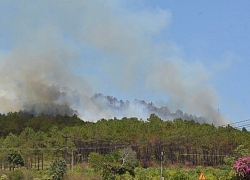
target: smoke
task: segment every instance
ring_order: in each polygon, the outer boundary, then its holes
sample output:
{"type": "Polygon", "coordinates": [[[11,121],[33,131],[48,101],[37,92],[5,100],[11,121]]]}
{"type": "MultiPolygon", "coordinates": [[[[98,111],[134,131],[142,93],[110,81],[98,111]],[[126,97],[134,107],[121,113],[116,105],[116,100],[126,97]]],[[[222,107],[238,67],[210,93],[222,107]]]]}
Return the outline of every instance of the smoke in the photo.
{"type": "Polygon", "coordinates": [[[119,115],[118,112],[125,116],[136,116],[145,117],[145,111],[132,106],[122,113],[107,106],[107,102],[103,99],[98,102],[93,101],[92,95],[96,92],[128,94],[130,98],[143,92],[147,93],[162,92],[168,97],[168,106],[178,109],[182,108],[186,111],[211,118],[210,122],[221,125],[226,118],[217,118],[216,106],[219,100],[217,93],[209,84],[210,73],[199,63],[191,63],[179,58],[179,50],[173,42],[162,42],[161,38],[163,34],[167,35],[167,30],[170,26],[172,14],[167,10],[161,9],[130,8],[129,2],[113,0],[104,1],[100,0],[93,0],[53,1],[47,0],[34,2],[21,0],[17,1],[0,1],[0,43],[1,47],[0,52],[0,108],[2,112],[15,111],[21,109],[26,109],[36,114],[59,113],[64,113],[68,114],[77,113],[85,120],[96,120],[100,118],[109,118],[119,115]]]}
{"type": "Polygon", "coordinates": [[[218,120],[225,121],[226,117],[218,112],[215,107],[219,105],[219,98],[214,88],[210,86],[208,81],[210,77],[210,73],[205,69],[203,65],[197,62],[195,63],[187,63],[180,59],[174,59],[162,63],[155,75],[151,77],[151,85],[157,89],[165,91],[168,95],[168,101],[169,107],[175,108],[184,109],[188,112],[191,112],[197,115],[201,115],[209,118],[207,122],[216,124],[218,120]]]}

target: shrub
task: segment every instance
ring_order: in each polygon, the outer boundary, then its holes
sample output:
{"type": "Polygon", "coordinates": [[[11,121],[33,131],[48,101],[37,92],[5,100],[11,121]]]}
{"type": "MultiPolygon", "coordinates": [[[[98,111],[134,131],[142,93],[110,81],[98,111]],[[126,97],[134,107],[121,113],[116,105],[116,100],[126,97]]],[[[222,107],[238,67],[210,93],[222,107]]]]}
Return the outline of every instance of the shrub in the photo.
{"type": "Polygon", "coordinates": [[[53,180],[59,180],[63,179],[63,178],[66,173],[67,166],[66,161],[62,158],[58,158],[60,159],[56,159],[51,163],[50,168],[51,173],[52,177],[53,180]]]}
{"type": "Polygon", "coordinates": [[[7,175],[3,174],[2,176],[1,174],[0,180],[6,180],[7,179],[7,175]]]}
{"type": "Polygon", "coordinates": [[[250,157],[242,157],[244,158],[240,158],[235,161],[234,164],[233,168],[234,168],[236,175],[236,179],[243,180],[249,180],[250,178],[250,157]]]}
{"type": "Polygon", "coordinates": [[[19,169],[15,170],[10,173],[9,174],[9,179],[12,180],[24,180],[24,176],[23,172],[19,169]]]}
{"type": "Polygon", "coordinates": [[[190,177],[185,170],[178,168],[174,174],[170,177],[170,180],[190,180],[190,178],[188,177],[190,177]]]}
{"type": "Polygon", "coordinates": [[[112,152],[104,156],[94,152],[90,153],[88,157],[88,161],[92,168],[94,168],[96,172],[98,172],[102,175],[104,179],[113,179],[117,176],[124,174],[127,172],[132,176],[135,176],[134,168],[138,166],[138,161],[136,157],[136,152],[134,151],[130,148],[125,148],[123,149],[119,149],[112,152]]]}

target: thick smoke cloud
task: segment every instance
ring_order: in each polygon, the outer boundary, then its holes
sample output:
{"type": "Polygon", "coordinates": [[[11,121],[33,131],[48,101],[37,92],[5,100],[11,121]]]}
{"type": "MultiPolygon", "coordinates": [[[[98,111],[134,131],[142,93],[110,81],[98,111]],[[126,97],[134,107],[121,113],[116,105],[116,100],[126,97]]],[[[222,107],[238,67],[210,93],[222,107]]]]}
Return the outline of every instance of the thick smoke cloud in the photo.
{"type": "MultiPolygon", "coordinates": [[[[0,108],[2,112],[15,111],[23,108],[39,114],[45,111],[53,113],[64,112],[70,114],[77,112],[84,120],[96,120],[102,118],[111,118],[117,115],[112,109],[106,107],[106,103],[102,101],[97,103],[91,98],[95,92],[110,91],[119,91],[123,93],[140,92],[147,89],[151,92],[158,92],[165,93],[168,98],[168,106],[185,110],[198,115],[209,117],[211,122],[217,124],[224,124],[225,118],[221,116],[219,121],[216,108],[218,101],[218,96],[216,92],[209,84],[209,74],[202,64],[196,63],[191,63],[179,58],[178,49],[174,43],[160,41],[161,34],[170,28],[171,14],[168,10],[156,9],[146,9],[142,10],[130,8],[126,1],[108,0],[109,1],[95,0],[52,1],[48,0],[38,1],[0,1],[0,8],[0,42],[0,108]],[[54,106],[58,110],[51,110],[54,106]]],[[[144,117],[144,112],[138,108],[131,107],[121,115],[144,117]]],[[[129,97],[133,99],[138,97],[129,97]]]]}

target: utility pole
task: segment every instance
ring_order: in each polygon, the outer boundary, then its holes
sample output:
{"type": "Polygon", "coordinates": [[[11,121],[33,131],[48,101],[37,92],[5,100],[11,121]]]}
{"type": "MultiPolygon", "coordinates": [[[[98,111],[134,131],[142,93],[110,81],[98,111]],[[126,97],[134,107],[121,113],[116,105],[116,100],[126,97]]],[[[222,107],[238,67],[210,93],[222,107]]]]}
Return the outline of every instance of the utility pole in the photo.
{"type": "Polygon", "coordinates": [[[67,165],[68,160],[67,162],[68,156],[68,141],[69,135],[67,134],[64,136],[63,136],[65,139],[65,156],[64,154],[66,163],[67,165]]]}
{"type": "Polygon", "coordinates": [[[71,157],[71,170],[73,173],[73,168],[74,162],[73,157],[74,159],[74,153],[73,155],[74,151],[72,148],[71,157]]]}
{"type": "Polygon", "coordinates": [[[163,171],[163,152],[161,152],[161,167],[160,176],[160,180],[164,180],[163,175],[162,177],[163,171]]]}

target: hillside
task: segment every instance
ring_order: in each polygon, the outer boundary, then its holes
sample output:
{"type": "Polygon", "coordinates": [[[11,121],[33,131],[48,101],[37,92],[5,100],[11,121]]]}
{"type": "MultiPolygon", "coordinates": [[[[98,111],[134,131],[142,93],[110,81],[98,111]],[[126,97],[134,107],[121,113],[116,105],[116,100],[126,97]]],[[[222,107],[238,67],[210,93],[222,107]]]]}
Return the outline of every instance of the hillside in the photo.
{"type": "Polygon", "coordinates": [[[134,118],[110,119],[102,119],[96,122],[88,122],[82,120],[76,116],[59,115],[52,117],[34,116],[26,112],[15,112],[0,115],[0,122],[1,148],[6,150],[1,151],[1,159],[13,149],[18,150],[25,160],[25,166],[30,167],[33,163],[40,164],[49,160],[53,157],[62,156],[66,156],[69,163],[71,159],[71,152],[75,163],[86,161],[90,152],[97,152],[101,154],[106,154],[120,148],[131,147],[137,154],[137,158],[143,167],[153,166],[159,163],[161,156],[161,152],[164,152],[164,164],[182,164],[190,167],[200,165],[217,167],[216,166],[224,164],[224,157],[232,155],[235,155],[235,149],[240,146],[249,149],[250,145],[249,143],[250,133],[245,130],[241,131],[230,126],[222,127],[217,127],[211,124],[203,123],[199,123],[193,120],[183,120],[179,118],[172,121],[164,121],[153,113],[145,122],[135,117],[134,118]]]}

